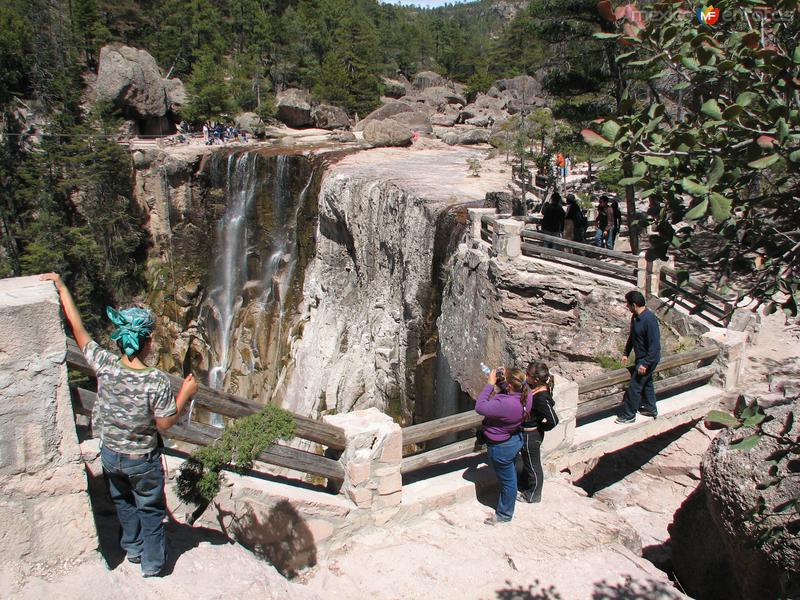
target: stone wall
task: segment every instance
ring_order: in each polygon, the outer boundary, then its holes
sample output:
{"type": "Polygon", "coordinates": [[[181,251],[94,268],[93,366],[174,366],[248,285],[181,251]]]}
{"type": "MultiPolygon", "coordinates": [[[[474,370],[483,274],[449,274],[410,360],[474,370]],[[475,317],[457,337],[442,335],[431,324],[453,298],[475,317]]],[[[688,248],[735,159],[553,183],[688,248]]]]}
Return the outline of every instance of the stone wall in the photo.
{"type": "Polygon", "coordinates": [[[4,524],[0,538],[0,565],[23,572],[36,569],[51,570],[65,563],[74,563],[96,558],[97,538],[88,495],[86,477],[77,440],[67,381],[64,333],[61,322],[58,295],[52,283],[39,281],[38,276],[0,280],[0,490],[0,519],[4,524]]]}

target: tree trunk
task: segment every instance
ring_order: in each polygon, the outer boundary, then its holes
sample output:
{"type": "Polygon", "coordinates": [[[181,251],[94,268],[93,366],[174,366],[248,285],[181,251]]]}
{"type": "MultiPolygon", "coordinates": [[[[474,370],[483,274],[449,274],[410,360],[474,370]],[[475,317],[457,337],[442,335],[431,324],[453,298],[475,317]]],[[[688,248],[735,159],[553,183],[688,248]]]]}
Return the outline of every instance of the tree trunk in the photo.
{"type": "MultiPolygon", "coordinates": [[[[635,190],[633,184],[625,186],[626,207],[629,232],[629,239],[632,253],[638,255],[639,253],[639,233],[636,216],[635,190]]],[[[629,157],[623,160],[623,175],[627,178],[633,176],[633,164],[629,157]]]]}

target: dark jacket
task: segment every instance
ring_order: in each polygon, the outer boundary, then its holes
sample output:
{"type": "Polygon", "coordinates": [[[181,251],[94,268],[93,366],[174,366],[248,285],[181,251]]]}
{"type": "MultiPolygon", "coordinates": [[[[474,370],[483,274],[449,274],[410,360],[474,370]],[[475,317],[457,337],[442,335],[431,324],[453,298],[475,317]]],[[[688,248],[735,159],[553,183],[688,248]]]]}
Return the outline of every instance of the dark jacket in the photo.
{"type": "Polygon", "coordinates": [[[533,395],[532,402],[528,403],[529,416],[522,426],[523,429],[537,428],[541,436],[544,437],[544,431],[538,425],[543,421],[548,421],[553,424],[558,421],[557,417],[554,412],[552,394],[548,391],[542,391],[533,395]]]}
{"type": "Polygon", "coordinates": [[[631,319],[630,330],[625,349],[626,357],[633,349],[636,359],[635,367],[645,365],[650,373],[661,359],[660,344],[660,332],[656,316],[647,308],[640,314],[634,314],[631,319]]]}
{"type": "Polygon", "coordinates": [[[543,210],[543,216],[541,224],[542,231],[562,233],[564,228],[565,213],[561,206],[548,201],[543,210]]]}

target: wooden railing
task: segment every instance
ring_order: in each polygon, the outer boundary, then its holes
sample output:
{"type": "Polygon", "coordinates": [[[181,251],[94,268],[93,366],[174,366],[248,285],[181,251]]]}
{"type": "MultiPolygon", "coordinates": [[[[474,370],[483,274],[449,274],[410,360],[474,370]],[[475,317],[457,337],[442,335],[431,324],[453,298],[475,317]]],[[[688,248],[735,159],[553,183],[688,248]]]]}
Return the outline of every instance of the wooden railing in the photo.
{"type": "MultiPolygon", "coordinates": [[[[521,227],[519,249],[523,255],[540,258],[584,268],[637,285],[645,296],[655,295],[672,299],[688,308],[691,314],[697,315],[714,325],[725,327],[729,323],[734,307],[734,300],[705,284],[700,284],[688,279],[681,281],[678,272],[663,261],[651,260],[625,252],[620,252],[545,234],[530,227],[521,227]]],[[[480,239],[489,244],[493,243],[498,218],[504,217],[494,214],[481,214],[480,219],[480,239]]]]}
{"type": "MultiPolygon", "coordinates": [[[[699,365],[696,369],[655,382],[656,393],[660,396],[687,389],[706,382],[712,378],[716,370],[714,364],[706,364],[719,355],[719,347],[697,349],[664,357],[653,373],[658,373],[692,364],[699,365]]],[[[622,392],[597,398],[585,397],[592,392],[619,385],[630,380],[632,366],[608,372],[578,381],[578,408],[576,417],[578,425],[596,415],[619,405],[622,399],[622,392]]],[[[473,410],[403,428],[403,443],[406,448],[448,435],[468,431],[473,431],[480,426],[483,417],[473,410]]],[[[478,451],[474,437],[414,454],[404,452],[401,473],[406,474],[448,460],[474,454],[478,451]]]]}
{"type": "MultiPolygon", "coordinates": [[[[481,424],[483,417],[473,410],[402,428],[404,446],[423,443],[443,436],[473,430],[481,424]]],[[[405,474],[443,461],[461,457],[475,452],[475,438],[463,440],[435,449],[416,454],[403,459],[401,472],[405,474]]]]}
{"type": "Polygon", "coordinates": [[[536,257],[542,256],[561,262],[570,262],[589,267],[594,271],[620,278],[636,285],[637,279],[637,265],[639,258],[631,254],[598,247],[589,244],[578,242],[544,234],[529,228],[523,228],[522,233],[522,251],[524,255],[536,257]],[[543,244],[548,243],[556,247],[550,249],[543,244]],[[559,248],[566,248],[574,251],[568,252],[559,248]],[[624,264],[616,264],[610,260],[616,261],[624,264]],[[608,260],[599,260],[603,258],[608,260]]]}
{"type": "Polygon", "coordinates": [[[664,265],[660,271],[660,281],[662,288],[661,296],[672,296],[683,301],[690,306],[690,313],[703,315],[707,314],[713,316],[719,326],[725,326],[729,323],[734,306],[733,298],[727,298],[718,291],[705,284],[699,284],[688,278],[681,281],[678,271],[664,265]]]}
{"type": "MultiPolygon", "coordinates": [[[[664,357],[654,370],[654,374],[696,363],[697,367],[693,370],[654,382],[657,394],[662,395],[704,383],[711,379],[715,373],[715,366],[708,363],[719,355],[719,347],[709,347],[696,349],[664,357]]],[[[585,398],[587,394],[624,383],[630,379],[632,367],[626,367],[578,381],[579,398],[577,416],[578,424],[598,414],[606,411],[621,403],[623,392],[595,398],[585,398]]]]}
{"type": "MultiPolygon", "coordinates": [[[[275,444],[260,455],[258,461],[340,481],[344,480],[344,469],[338,461],[316,454],[287,446],[275,444]]],[[[234,418],[250,415],[260,411],[262,406],[233,395],[209,388],[201,384],[194,398],[194,405],[223,416],[234,418]]],[[[346,442],[344,431],[340,428],[295,414],[296,437],[321,444],[335,450],[344,450],[346,442]]],[[[219,428],[194,422],[175,424],[165,437],[198,445],[209,445],[223,433],[219,428]]],[[[74,340],[68,339],[67,348],[67,362],[68,366],[91,377],[95,376],[94,370],[88,363],[74,340]]],[[[96,393],[72,386],[75,413],[90,415],[96,398],[96,393]]],[[[183,381],[179,376],[167,374],[174,393],[179,391],[183,381]]]]}

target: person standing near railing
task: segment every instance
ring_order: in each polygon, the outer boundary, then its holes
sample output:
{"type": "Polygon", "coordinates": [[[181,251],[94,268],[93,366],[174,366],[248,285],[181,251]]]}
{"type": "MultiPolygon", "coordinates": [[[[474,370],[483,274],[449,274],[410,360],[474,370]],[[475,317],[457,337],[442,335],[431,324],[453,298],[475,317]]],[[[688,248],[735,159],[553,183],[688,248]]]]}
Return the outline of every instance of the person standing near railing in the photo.
{"type": "Polygon", "coordinates": [[[517,369],[501,370],[505,380],[498,382],[498,369],[489,371],[486,385],[476,401],[475,411],[485,417],[480,428],[486,442],[488,458],[500,482],[500,492],[495,514],[487,518],[484,523],[490,526],[511,521],[515,508],[517,489],[516,457],[522,446],[522,438],[520,430],[524,417],[529,391],[524,372],[517,369]],[[495,386],[499,383],[504,383],[499,392],[495,394],[495,386]]]}
{"type": "Polygon", "coordinates": [[[559,422],[553,407],[554,403],[552,396],[553,378],[546,363],[540,362],[533,362],[528,365],[526,372],[526,381],[530,389],[530,399],[527,403],[524,423],[521,428],[523,439],[521,453],[523,470],[519,482],[519,492],[517,500],[529,503],[536,503],[541,502],[542,491],[544,476],[541,461],[541,446],[546,431],[551,429],[559,422]]]}
{"type": "Polygon", "coordinates": [[[166,561],[165,529],[166,507],[161,450],[158,443],[158,432],[164,432],[177,422],[180,414],[199,387],[191,374],[187,376],[176,398],[172,392],[169,380],[164,373],[143,363],[152,348],[153,314],[144,308],[130,308],[118,311],[108,306],[106,313],[116,328],[111,337],[119,346],[120,356],[116,356],[99,346],[88,334],[70,292],[57,273],[41,275],[42,280],[52,281],[57,288],[66,319],[81,350],[95,371],[98,385],[97,397],[92,416],[93,431],[99,436],[104,477],[122,527],[121,546],[126,552],[128,562],[141,565],[143,577],[160,576],[166,561]]]}
{"type": "Polygon", "coordinates": [[[624,365],[632,349],[635,355],[635,361],[630,382],[615,422],[619,424],[635,423],[637,411],[645,417],[657,418],[657,409],[653,378],[653,373],[661,358],[659,325],[655,316],[645,305],[645,299],[641,292],[632,289],[625,296],[626,304],[632,315],[629,334],[622,359],[624,365]]]}
{"type": "MultiPolygon", "coordinates": [[[[563,200],[558,192],[554,192],[549,202],[545,204],[542,214],[541,233],[555,237],[562,237],[565,224],[565,213],[561,205],[563,200]]],[[[548,248],[553,248],[553,243],[549,242],[544,242],[544,246],[548,248]]]]}

